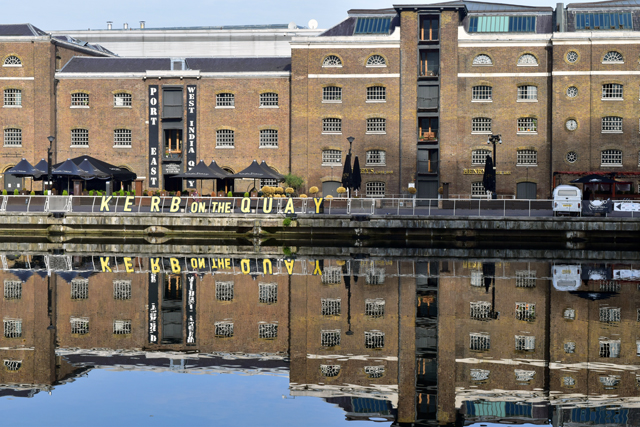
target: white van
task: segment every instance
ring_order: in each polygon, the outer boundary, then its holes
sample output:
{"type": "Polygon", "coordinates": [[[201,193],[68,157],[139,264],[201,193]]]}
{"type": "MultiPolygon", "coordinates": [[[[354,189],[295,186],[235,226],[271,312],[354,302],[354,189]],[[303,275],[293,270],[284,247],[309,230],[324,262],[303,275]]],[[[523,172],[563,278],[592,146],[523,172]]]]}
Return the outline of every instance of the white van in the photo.
{"type": "Polygon", "coordinates": [[[554,189],[553,196],[553,216],[564,215],[580,215],[582,208],[582,192],[578,187],[567,185],[559,185],[554,189]]]}
{"type": "Polygon", "coordinates": [[[560,291],[576,291],[581,285],[581,265],[554,265],[552,269],[553,277],[553,284],[554,288],[560,291]]]}

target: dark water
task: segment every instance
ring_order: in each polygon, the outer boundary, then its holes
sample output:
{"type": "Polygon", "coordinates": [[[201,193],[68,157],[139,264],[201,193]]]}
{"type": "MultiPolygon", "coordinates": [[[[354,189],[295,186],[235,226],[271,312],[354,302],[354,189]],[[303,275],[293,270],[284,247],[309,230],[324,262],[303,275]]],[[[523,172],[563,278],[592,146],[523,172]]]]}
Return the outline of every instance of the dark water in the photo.
{"type": "MultiPolygon", "coordinates": [[[[556,261],[547,259],[436,257],[299,256],[294,259],[246,255],[140,257],[91,254],[46,254],[35,252],[1,255],[4,296],[1,306],[5,334],[0,339],[0,404],[3,425],[215,425],[219,426],[348,425],[479,425],[628,426],[640,425],[640,262],[627,260],[602,262],[556,261]]],[[[600,259],[614,259],[609,252],[600,259]]]]}

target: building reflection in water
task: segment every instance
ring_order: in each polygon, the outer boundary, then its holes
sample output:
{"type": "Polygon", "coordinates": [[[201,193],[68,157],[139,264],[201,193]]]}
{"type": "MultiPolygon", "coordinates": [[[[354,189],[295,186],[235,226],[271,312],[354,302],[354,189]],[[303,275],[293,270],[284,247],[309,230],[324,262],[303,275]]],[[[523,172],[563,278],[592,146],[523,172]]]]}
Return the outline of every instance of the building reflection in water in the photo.
{"type": "Polygon", "coordinates": [[[291,396],[315,396],[344,409],[347,420],[389,420],[395,425],[467,424],[487,422],[575,425],[583,424],[640,425],[640,266],[632,264],[562,264],[546,262],[405,259],[401,260],[237,258],[133,258],[34,254],[21,256],[1,255],[4,298],[0,301],[4,330],[0,345],[2,396],[30,397],[40,391],[50,391],[94,368],[212,373],[230,372],[289,376],[291,396]]]}

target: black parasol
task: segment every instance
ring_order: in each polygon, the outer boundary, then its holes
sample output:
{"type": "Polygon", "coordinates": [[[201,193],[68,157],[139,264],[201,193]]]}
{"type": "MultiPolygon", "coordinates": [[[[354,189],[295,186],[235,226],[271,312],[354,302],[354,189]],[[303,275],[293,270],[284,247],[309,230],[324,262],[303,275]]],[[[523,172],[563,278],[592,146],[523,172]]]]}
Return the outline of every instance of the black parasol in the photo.
{"type": "Polygon", "coordinates": [[[352,187],[353,177],[351,166],[351,155],[347,154],[343,170],[342,179],[342,185],[345,189],[349,189],[352,187]]]}
{"type": "Polygon", "coordinates": [[[490,191],[493,194],[496,190],[496,177],[491,156],[487,155],[486,158],[484,171],[483,178],[483,185],[486,191],[490,191]]]}
{"type": "Polygon", "coordinates": [[[23,159],[15,166],[5,172],[5,173],[13,175],[19,177],[28,177],[39,178],[43,173],[30,164],[25,158],[21,158],[23,159]]]}
{"type": "Polygon", "coordinates": [[[614,180],[601,175],[594,174],[590,174],[574,180],[570,181],[572,183],[600,183],[611,184],[617,182],[614,180]]]}
{"type": "Polygon", "coordinates": [[[104,180],[109,179],[111,175],[95,167],[88,159],[84,159],[78,166],[78,168],[85,171],[89,174],[96,178],[104,180]]]}
{"type": "Polygon", "coordinates": [[[361,173],[358,156],[355,156],[352,175],[352,188],[355,190],[359,190],[362,182],[361,173]]]}

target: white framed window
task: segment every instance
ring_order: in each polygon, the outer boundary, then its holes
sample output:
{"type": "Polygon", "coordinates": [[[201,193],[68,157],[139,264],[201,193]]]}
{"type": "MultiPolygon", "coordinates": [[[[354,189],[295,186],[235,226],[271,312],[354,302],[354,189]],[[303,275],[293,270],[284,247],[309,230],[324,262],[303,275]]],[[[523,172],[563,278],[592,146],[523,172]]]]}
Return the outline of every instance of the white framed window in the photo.
{"type": "Polygon", "coordinates": [[[366,134],[386,134],[386,119],[382,118],[369,118],[366,122],[366,134]]]}
{"type": "Polygon", "coordinates": [[[132,324],[131,320],[114,320],[113,325],[113,334],[116,335],[127,335],[131,334],[131,329],[132,331],[131,324],[132,324]]]}
{"type": "Polygon", "coordinates": [[[485,381],[489,379],[490,371],[490,370],[477,369],[473,368],[471,369],[470,370],[470,374],[471,380],[476,381],[485,381]]]}
{"type": "Polygon", "coordinates": [[[517,89],[517,101],[524,102],[528,101],[529,102],[533,101],[537,101],[537,86],[531,85],[520,85],[517,89]]]}
{"type": "Polygon", "coordinates": [[[538,64],[537,58],[534,55],[530,54],[524,54],[519,57],[517,64],[519,66],[537,66],[538,64]]]}
{"type": "Polygon", "coordinates": [[[601,166],[622,166],[622,150],[616,150],[612,149],[610,150],[603,150],[601,153],[601,166]]]}
{"type": "Polygon", "coordinates": [[[70,319],[71,329],[71,333],[75,335],[85,335],[89,333],[89,318],[79,317],[71,317],[70,319]]]}
{"type": "Polygon", "coordinates": [[[472,101],[492,101],[492,86],[480,85],[478,86],[472,86],[472,101]]]}
{"type": "Polygon", "coordinates": [[[482,270],[471,270],[470,273],[470,285],[474,287],[484,287],[483,278],[483,274],[482,270]]]}
{"type": "Polygon", "coordinates": [[[621,84],[610,83],[602,85],[602,100],[623,100],[623,85],[621,84]]]}
{"type": "Polygon", "coordinates": [[[220,129],[216,131],[216,148],[234,148],[235,144],[235,131],[228,129],[220,129]]]}
{"type": "Polygon", "coordinates": [[[537,126],[538,122],[536,118],[526,117],[522,118],[517,118],[517,133],[525,133],[530,134],[537,133],[537,126]]]}
{"type": "Polygon", "coordinates": [[[322,284],[342,284],[342,268],[335,266],[328,266],[323,268],[322,273],[321,280],[322,284]]]}
{"type": "Polygon", "coordinates": [[[600,283],[599,290],[602,292],[620,292],[621,288],[620,283],[619,283],[603,282],[605,283],[600,283]]]}
{"type": "Polygon", "coordinates": [[[342,67],[342,62],[338,56],[334,55],[328,55],[328,56],[324,58],[322,66],[325,67],[342,67]]]}
{"type": "Polygon", "coordinates": [[[491,155],[491,151],[484,149],[478,149],[476,150],[472,150],[471,157],[471,161],[472,165],[485,165],[486,163],[486,157],[491,155]]]}
{"type": "Polygon", "coordinates": [[[470,340],[469,349],[475,351],[486,351],[490,349],[490,335],[486,333],[469,333],[470,340]]]}
{"type": "Polygon", "coordinates": [[[520,270],[516,272],[516,288],[531,288],[535,287],[536,283],[536,279],[537,273],[535,270],[520,270]]]}
{"type": "Polygon", "coordinates": [[[132,131],[128,129],[114,129],[114,147],[126,147],[130,148],[132,144],[132,131]]]}
{"type": "Polygon", "coordinates": [[[474,133],[490,134],[491,132],[492,118],[478,117],[476,118],[472,118],[471,132],[474,133]]]}
{"type": "Polygon", "coordinates": [[[216,108],[235,108],[235,95],[232,93],[218,93],[220,94],[216,94],[216,108]]]}
{"type": "Polygon", "coordinates": [[[216,300],[221,301],[228,302],[234,300],[234,282],[230,281],[224,282],[220,282],[216,281],[215,285],[216,293],[216,300]]]}
{"type": "Polygon", "coordinates": [[[384,343],[385,335],[382,331],[365,331],[365,348],[370,349],[380,349],[384,348],[384,343]]]}
{"type": "Polygon", "coordinates": [[[19,67],[23,66],[21,61],[18,57],[14,55],[11,55],[6,57],[4,61],[3,66],[8,67],[19,67]]]}
{"type": "Polygon", "coordinates": [[[536,315],[535,308],[536,304],[534,303],[520,302],[516,302],[515,313],[515,319],[523,321],[531,321],[535,320],[536,315]]]}
{"type": "Polygon", "coordinates": [[[331,149],[327,150],[322,150],[322,165],[328,165],[332,166],[341,165],[342,159],[342,154],[341,150],[336,150],[331,149]]]}
{"type": "Polygon", "coordinates": [[[472,182],[471,185],[471,196],[474,197],[485,196],[488,194],[487,193],[484,186],[482,181],[477,181],[479,182],[472,182]]]}
{"type": "Polygon", "coordinates": [[[612,64],[622,64],[624,63],[624,59],[622,54],[616,51],[608,51],[604,56],[602,62],[603,64],[607,63],[612,64]]]}
{"type": "Polygon", "coordinates": [[[22,282],[14,280],[4,280],[4,300],[17,300],[21,299],[22,295],[22,282]]]}
{"type": "Polygon", "coordinates": [[[261,129],[260,132],[259,148],[278,148],[278,130],[272,129],[261,129]]]}
{"type": "Polygon", "coordinates": [[[323,124],[322,133],[329,134],[342,134],[342,120],[339,118],[323,118],[323,124]]]}
{"type": "Polygon", "coordinates": [[[340,345],[341,339],[341,333],[339,329],[335,330],[321,330],[321,347],[334,347],[340,345]]]}
{"type": "Polygon", "coordinates": [[[385,307],[386,303],[384,299],[378,298],[374,299],[365,299],[365,316],[376,318],[383,317],[385,312],[385,307]]]}
{"type": "Polygon", "coordinates": [[[260,188],[265,187],[263,186],[276,187],[278,186],[278,182],[277,179],[273,178],[263,178],[261,179],[260,180],[260,188]]]}
{"type": "Polygon", "coordinates": [[[277,339],[278,333],[278,323],[260,323],[258,326],[258,335],[260,339],[265,339],[270,340],[277,339]]]}
{"type": "Polygon", "coordinates": [[[531,351],[535,350],[535,336],[531,336],[515,335],[515,350],[522,351],[531,351]]]}
{"type": "Polygon", "coordinates": [[[368,150],[366,153],[366,166],[384,166],[386,163],[386,152],[383,150],[368,150]]]}
{"type": "Polygon", "coordinates": [[[233,337],[234,333],[234,323],[229,321],[219,321],[214,323],[214,331],[215,337],[220,338],[229,338],[233,337]]]}
{"type": "Polygon", "coordinates": [[[523,149],[521,150],[517,150],[517,165],[522,166],[537,166],[537,151],[529,149],[523,149]]]}
{"type": "Polygon", "coordinates": [[[366,191],[366,197],[384,197],[385,195],[385,189],[386,183],[384,182],[367,182],[365,187],[366,191]]]}
{"type": "Polygon", "coordinates": [[[620,382],[621,378],[621,376],[617,375],[608,375],[606,376],[601,376],[600,375],[599,380],[606,390],[607,389],[616,389],[618,386],[620,382]]]}
{"type": "Polygon", "coordinates": [[[342,103],[342,88],[337,86],[327,86],[322,88],[323,92],[322,102],[329,103],[342,103]]]}
{"type": "Polygon", "coordinates": [[[491,58],[487,55],[485,54],[481,54],[476,56],[473,60],[472,65],[477,66],[489,66],[493,65],[491,58]]]}
{"type": "Polygon", "coordinates": [[[321,298],[321,312],[322,316],[341,316],[341,298],[321,298]]]}
{"type": "Polygon", "coordinates": [[[601,131],[603,133],[622,133],[624,128],[622,127],[623,121],[622,117],[612,116],[607,116],[602,118],[602,122],[601,131]]]}
{"type": "Polygon", "coordinates": [[[21,368],[22,364],[22,360],[11,360],[5,359],[4,362],[4,366],[7,371],[11,371],[13,372],[17,371],[21,368]]]}
{"type": "Polygon", "coordinates": [[[528,383],[532,381],[535,375],[535,371],[523,370],[516,369],[515,371],[514,369],[516,383],[517,382],[521,382],[528,383]]]}
{"type": "Polygon", "coordinates": [[[113,298],[116,300],[131,300],[131,280],[113,280],[113,298]]]}
{"type": "Polygon", "coordinates": [[[77,278],[72,280],[70,288],[71,292],[70,297],[73,300],[83,300],[88,299],[88,289],[89,291],[88,283],[88,279],[81,278],[77,278]]]}
{"type": "Polygon", "coordinates": [[[364,366],[364,371],[367,376],[367,378],[371,379],[380,378],[384,375],[385,371],[385,367],[383,366],[364,366]]]}
{"type": "Polygon", "coordinates": [[[366,65],[366,67],[386,67],[387,65],[385,58],[381,55],[375,54],[376,55],[371,55],[368,59],[366,65]]]}
{"type": "Polygon", "coordinates": [[[476,301],[474,302],[470,302],[470,318],[478,320],[485,320],[490,318],[491,308],[491,303],[487,301],[476,301]]]}
{"type": "Polygon", "coordinates": [[[264,108],[271,107],[278,107],[279,103],[278,94],[273,92],[267,92],[269,93],[264,93],[260,94],[260,107],[264,108]]]}
{"type": "Polygon", "coordinates": [[[116,107],[131,107],[132,105],[132,95],[128,93],[120,92],[119,93],[115,93],[113,96],[113,106],[116,107]]]}
{"type": "Polygon", "coordinates": [[[605,358],[618,358],[620,355],[620,340],[599,340],[599,356],[605,358]]]}
{"type": "Polygon", "coordinates": [[[89,143],[89,133],[88,129],[71,129],[71,146],[79,146],[88,147],[89,143]]]}
{"type": "Polygon", "coordinates": [[[576,343],[571,341],[564,343],[564,349],[565,353],[570,354],[571,354],[575,353],[576,347],[576,343]]]}
{"type": "Polygon", "coordinates": [[[366,102],[386,102],[386,87],[381,85],[375,85],[367,87],[367,91],[366,102]]]}
{"type": "Polygon", "coordinates": [[[22,91],[19,89],[4,89],[4,107],[21,107],[22,91]]]}
{"type": "Polygon", "coordinates": [[[22,130],[17,128],[5,128],[4,131],[4,146],[16,147],[20,147],[22,143],[22,130]]]}
{"type": "Polygon", "coordinates": [[[600,307],[599,312],[599,321],[605,323],[619,323],[621,320],[621,309],[613,307],[600,307]]]}
{"type": "Polygon", "coordinates": [[[79,93],[72,93],[71,96],[71,107],[89,107],[89,94],[85,93],[79,93]]]}
{"type": "Polygon", "coordinates": [[[3,319],[4,327],[4,338],[18,338],[22,337],[22,319],[3,319]]]}
{"type": "Polygon", "coordinates": [[[273,304],[277,303],[278,299],[278,287],[277,283],[259,283],[259,303],[264,304],[273,304]]]}
{"type": "Polygon", "coordinates": [[[367,285],[380,285],[384,283],[385,279],[385,272],[384,268],[379,268],[373,267],[367,269],[365,277],[367,285]]]}
{"type": "Polygon", "coordinates": [[[326,365],[322,364],[321,366],[320,364],[320,369],[322,376],[327,377],[335,377],[339,375],[341,369],[341,365],[326,365]]]}

